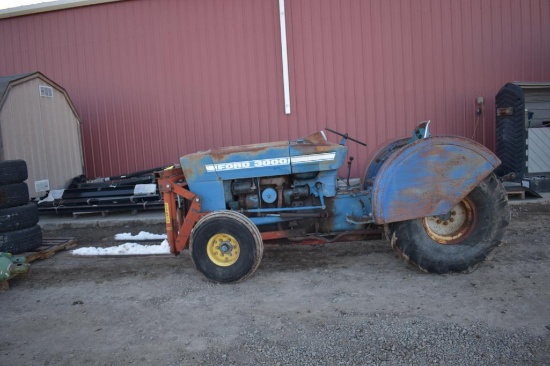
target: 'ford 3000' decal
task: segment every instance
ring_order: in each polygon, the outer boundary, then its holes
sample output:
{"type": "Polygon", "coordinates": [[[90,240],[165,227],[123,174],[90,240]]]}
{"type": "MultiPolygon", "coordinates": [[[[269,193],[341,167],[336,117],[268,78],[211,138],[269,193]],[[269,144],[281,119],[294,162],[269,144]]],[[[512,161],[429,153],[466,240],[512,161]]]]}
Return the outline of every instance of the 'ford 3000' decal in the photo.
{"type": "Polygon", "coordinates": [[[332,152],[333,153],[325,153],[296,156],[288,158],[287,157],[267,159],[254,160],[235,162],[228,163],[210,164],[205,165],[206,171],[208,172],[225,171],[246,169],[279,166],[294,164],[299,164],[316,163],[328,161],[334,161],[336,153],[332,152]]]}

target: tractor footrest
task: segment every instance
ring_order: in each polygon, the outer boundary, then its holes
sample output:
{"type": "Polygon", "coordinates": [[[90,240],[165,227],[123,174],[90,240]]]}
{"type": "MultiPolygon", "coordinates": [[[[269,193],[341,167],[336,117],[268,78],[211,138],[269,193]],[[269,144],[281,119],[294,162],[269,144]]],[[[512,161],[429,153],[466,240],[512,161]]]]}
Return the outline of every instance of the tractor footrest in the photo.
{"type": "Polygon", "coordinates": [[[346,215],[346,220],[348,223],[362,225],[362,224],[366,224],[373,223],[373,217],[371,216],[365,216],[359,217],[348,215],[346,215]]]}

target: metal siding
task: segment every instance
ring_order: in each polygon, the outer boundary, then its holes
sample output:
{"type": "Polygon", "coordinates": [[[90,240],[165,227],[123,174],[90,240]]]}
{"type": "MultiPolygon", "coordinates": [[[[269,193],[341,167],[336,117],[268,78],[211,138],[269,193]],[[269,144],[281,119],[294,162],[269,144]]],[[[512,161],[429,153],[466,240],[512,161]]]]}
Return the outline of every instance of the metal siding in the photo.
{"type": "Polygon", "coordinates": [[[66,88],[82,118],[86,171],[90,177],[114,175],[177,162],[180,155],[219,146],[294,139],[328,126],[349,134],[370,144],[366,149],[350,142],[350,154],[356,157],[353,174],[360,174],[370,152],[387,139],[408,135],[419,120],[432,119],[433,134],[461,134],[494,148],[494,95],[503,84],[513,80],[550,81],[550,3],[546,0],[342,0],[338,1],[296,0],[286,2],[292,114],[284,115],[278,5],[276,0],[133,0],[0,20],[0,74],[7,75],[40,70],[66,88]],[[480,124],[474,132],[476,99],[479,95],[485,98],[485,139],[480,124]]]}
{"type": "Polygon", "coordinates": [[[550,125],[550,85],[546,88],[529,89],[528,87],[523,87],[525,104],[525,109],[533,113],[532,119],[529,122],[529,127],[542,127],[546,124],[550,125]]]}
{"type": "Polygon", "coordinates": [[[546,174],[550,173],[550,128],[529,128],[527,134],[528,157],[527,162],[527,173],[532,175],[544,173],[546,174]]]}

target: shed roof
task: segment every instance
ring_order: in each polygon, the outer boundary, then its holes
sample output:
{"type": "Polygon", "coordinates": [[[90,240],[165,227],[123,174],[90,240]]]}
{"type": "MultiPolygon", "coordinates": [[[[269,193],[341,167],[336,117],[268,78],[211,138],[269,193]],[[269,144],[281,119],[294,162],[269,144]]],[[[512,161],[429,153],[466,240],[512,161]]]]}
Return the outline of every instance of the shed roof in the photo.
{"type": "Polygon", "coordinates": [[[515,81],[511,83],[517,85],[520,87],[526,89],[543,89],[550,88],[550,82],[529,82],[519,81],[515,81]]]}
{"type": "Polygon", "coordinates": [[[76,118],[80,121],[80,118],[68,94],[65,89],[41,73],[41,72],[36,71],[32,72],[7,76],[0,76],[0,110],[1,110],[9,93],[10,88],[14,86],[35,78],[39,78],[48,83],[48,84],[56,89],[65,96],[66,99],[76,118]]]}
{"type": "Polygon", "coordinates": [[[0,100],[3,100],[4,94],[8,88],[9,84],[13,81],[18,81],[16,80],[22,79],[34,74],[33,72],[30,73],[20,74],[8,76],[0,76],[0,100]]]}

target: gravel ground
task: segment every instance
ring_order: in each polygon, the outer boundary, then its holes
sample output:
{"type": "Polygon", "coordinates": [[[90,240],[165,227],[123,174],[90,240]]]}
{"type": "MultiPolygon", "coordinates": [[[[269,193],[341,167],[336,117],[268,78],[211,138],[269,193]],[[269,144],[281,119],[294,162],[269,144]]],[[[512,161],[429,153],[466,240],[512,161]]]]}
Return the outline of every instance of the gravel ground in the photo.
{"type": "MultiPolygon", "coordinates": [[[[193,267],[187,251],[178,257],[80,258],[63,251],[49,259],[32,263],[32,276],[16,278],[10,282],[10,290],[0,294],[2,309],[0,343],[0,365],[92,365],[149,364],[328,365],[348,364],[357,365],[550,365],[550,247],[550,205],[546,204],[512,205],[512,219],[503,244],[495,252],[493,258],[471,274],[438,276],[421,273],[402,262],[384,240],[338,243],[319,246],[271,246],[266,248],[263,260],[256,274],[243,283],[220,285],[209,282],[193,267]]],[[[163,233],[162,224],[143,227],[65,229],[46,232],[48,236],[75,236],[81,246],[113,246],[115,233],[145,231],[163,233]]]]}

